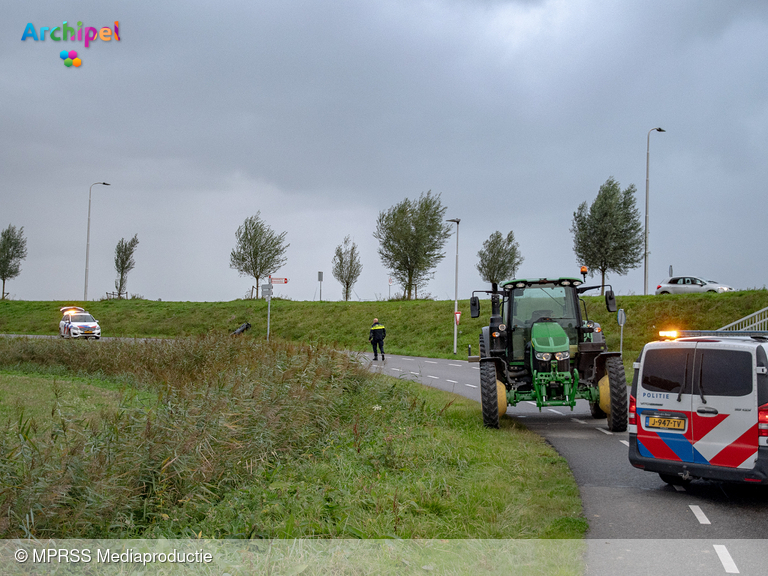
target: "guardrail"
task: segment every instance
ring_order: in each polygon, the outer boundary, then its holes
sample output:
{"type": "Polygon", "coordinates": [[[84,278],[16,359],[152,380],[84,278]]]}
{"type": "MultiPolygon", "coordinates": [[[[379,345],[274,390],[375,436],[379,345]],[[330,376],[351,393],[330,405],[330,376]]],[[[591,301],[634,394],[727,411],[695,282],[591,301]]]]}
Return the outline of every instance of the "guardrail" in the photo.
{"type": "Polygon", "coordinates": [[[718,329],[717,331],[764,331],[768,330],[768,306],[754,313],[725,326],[718,329]]]}

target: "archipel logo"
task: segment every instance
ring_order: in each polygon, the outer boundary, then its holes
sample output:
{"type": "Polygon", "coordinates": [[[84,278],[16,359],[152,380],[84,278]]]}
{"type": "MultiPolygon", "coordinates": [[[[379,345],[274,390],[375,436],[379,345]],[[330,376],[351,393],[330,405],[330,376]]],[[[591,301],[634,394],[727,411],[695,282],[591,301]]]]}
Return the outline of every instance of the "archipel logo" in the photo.
{"type": "MultiPolygon", "coordinates": [[[[70,41],[79,41],[84,42],[84,47],[88,48],[90,43],[98,39],[104,42],[113,40],[120,41],[118,20],[114,22],[114,28],[104,27],[100,29],[89,27],[83,28],[83,22],[77,21],[77,29],[67,25],[67,21],[64,21],[61,27],[40,27],[39,32],[31,22],[27,24],[21,39],[23,42],[32,37],[35,41],[46,41],[46,33],[53,42],[70,41]]],[[[63,50],[58,54],[67,67],[79,67],[82,63],[75,50],[63,50]]]]}

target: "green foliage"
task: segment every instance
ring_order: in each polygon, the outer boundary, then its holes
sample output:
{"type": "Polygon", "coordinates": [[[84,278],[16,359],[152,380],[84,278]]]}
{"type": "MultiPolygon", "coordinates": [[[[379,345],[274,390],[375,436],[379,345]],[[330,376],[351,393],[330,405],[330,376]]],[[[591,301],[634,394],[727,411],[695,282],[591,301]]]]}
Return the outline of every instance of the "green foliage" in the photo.
{"type": "Polygon", "coordinates": [[[392,275],[402,286],[406,300],[412,299],[415,289],[424,285],[432,275],[432,270],[444,257],[443,247],[450,234],[450,226],[442,220],[447,209],[442,205],[440,194],[434,195],[429,191],[421,194],[418,200],[405,199],[388,210],[379,214],[374,235],[379,242],[378,252],[385,267],[390,270],[392,275]]]}
{"type": "Polygon", "coordinates": [[[619,183],[611,177],[600,187],[597,197],[590,207],[584,201],[574,213],[571,231],[574,236],[574,249],[578,262],[588,267],[590,276],[596,271],[600,271],[603,285],[609,271],[623,276],[631,269],[638,267],[643,259],[643,233],[635,198],[636,187],[632,184],[622,191],[619,183]]]}
{"type": "MultiPolygon", "coordinates": [[[[370,373],[356,356],[316,345],[213,336],[172,341],[118,341],[94,343],[36,339],[0,339],[0,367],[62,369],[85,380],[121,379],[131,384],[121,399],[95,413],[88,405],[80,414],[53,398],[38,400],[51,403],[47,418],[33,419],[22,412],[0,424],[0,485],[4,486],[0,538],[188,538],[579,538],[586,530],[576,486],[564,462],[542,439],[504,418],[500,432],[485,431],[474,402],[410,382],[370,373]],[[137,401],[136,390],[152,393],[152,401],[137,401]]],[[[17,378],[17,386],[38,386],[36,379],[17,378]]]]}
{"type": "Polygon", "coordinates": [[[0,279],[2,279],[2,291],[0,291],[0,299],[4,300],[6,295],[5,290],[5,285],[7,280],[15,278],[20,274],[21,268],[21,261],[26,258],[27,254],[26,241],[23,234],[23,227],[18,228],[9,224],[8,228],[4,229],[0,234],[0,279]]]}
{"type": "Polygon", "coordinates": [[[349,301],[351,296],[352,288],[357,281],[362,271],[362,266],[357,245],[351,241],[349,236],[345,236],[342,244],[337,246],[332,263],[332,274],[337,281],[342,284],[343,289],[342,293],[345,301],[349,301]]]}
{"type": "Polygon", "coordinates": [[[256,281],[256,294],[258,299],[259,283],[260,279],[271,275],[284,265],[287,259],[284,255],[290,244],[284,243],[287,232],[275,233],[260,217],[260,211],[254,216],[248,217],[236,232],[237,245],[230,253],[230,267],[237,270],[241,275],[254,277],[256,281]]]}
{"type": "Polygon", "coordinates": [[[139,242],[136,234],[132,239],[126,242],[122,237],[116,246],[114,262],[118,277],[114,284],[119,298],[121,293],[126,293],[127,277],[128,274],[135,266],[134,254],[139,242]]]}
{"type": "Polygon", "coordinates": [[[510,230],[506,238],[497,230],[483,243],[483,247],[478,253],[479,261],[476,265],[477,270],[484,281],[492,284],[515,278],[516,272],[524,260],[519,249],[519,243],[515,241],[514,233],[510,230]]]}

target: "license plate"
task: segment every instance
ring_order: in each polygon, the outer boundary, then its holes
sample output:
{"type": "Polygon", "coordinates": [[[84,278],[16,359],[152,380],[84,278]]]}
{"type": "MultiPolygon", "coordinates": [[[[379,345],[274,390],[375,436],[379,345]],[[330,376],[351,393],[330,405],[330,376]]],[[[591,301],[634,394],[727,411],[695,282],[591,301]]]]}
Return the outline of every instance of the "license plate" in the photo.
{"type": "Polygon", "coordinates": [[[675,430],[685,430],[686,420],[681,418],[671,418],[649,417],[647,418],[646,427],[649,428],[668,429],[675,430]]]}

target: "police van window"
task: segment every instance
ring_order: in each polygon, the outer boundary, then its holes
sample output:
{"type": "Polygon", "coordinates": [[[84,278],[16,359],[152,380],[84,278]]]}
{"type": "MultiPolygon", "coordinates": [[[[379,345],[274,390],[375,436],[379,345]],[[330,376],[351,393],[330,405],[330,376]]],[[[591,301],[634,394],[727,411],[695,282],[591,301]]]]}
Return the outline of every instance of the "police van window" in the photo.
{"type": "Polygon", "coordinates": [[[647,350],[642,370],[642,387],[646,390],[660,392],[679,392],[686,380],[686,374],[690,374],[690,361],[691,349],[677,348],[679,349],[669,349],[647,350]]]}
{"type": "Polygon", "coordinates": [[[701,377],[701,390],[705,396],[744,396],[750,394],[752,390],[752,355],[746,351],[722,350],[698,350],[695,370],[697,379],[701,377]]]}

